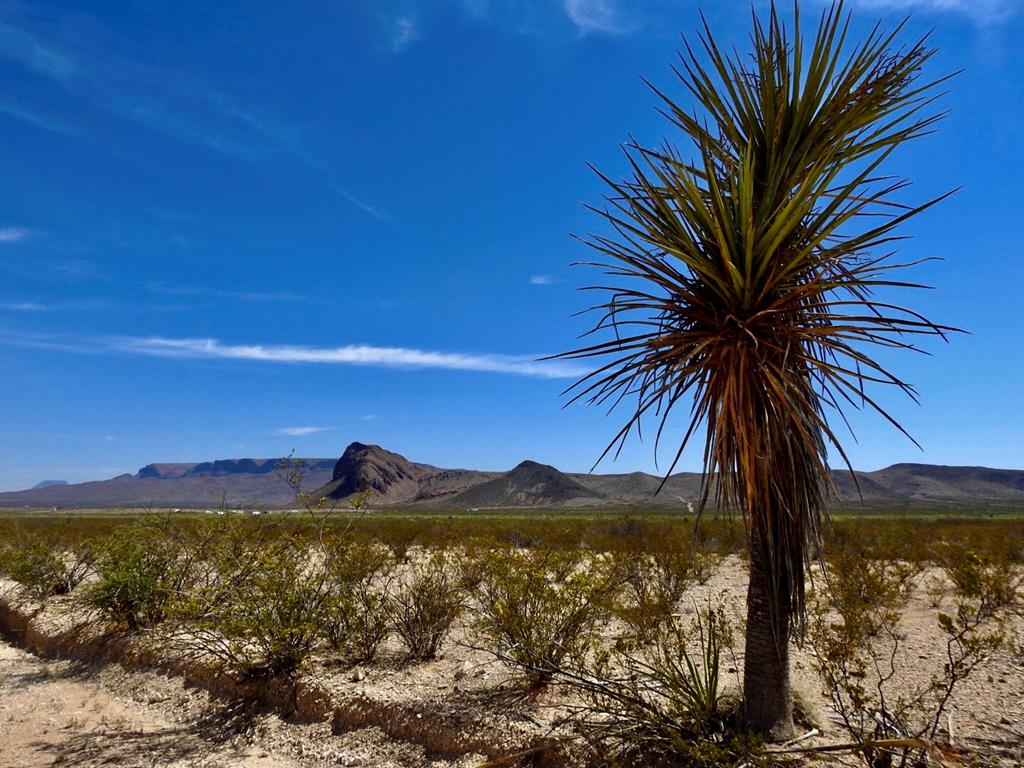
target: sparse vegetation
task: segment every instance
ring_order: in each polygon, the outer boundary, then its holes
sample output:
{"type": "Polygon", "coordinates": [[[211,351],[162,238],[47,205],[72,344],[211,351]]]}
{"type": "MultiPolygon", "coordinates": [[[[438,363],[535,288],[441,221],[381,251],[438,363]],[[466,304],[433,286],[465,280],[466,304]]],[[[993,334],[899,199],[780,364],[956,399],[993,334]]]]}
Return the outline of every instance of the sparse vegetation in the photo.
{"type": "Polygon", "coordinates": [[[691,555],[687,544],[681,542],[678,547],[660,547],[652,552],[640,550],[625,553],[615,558],[615,568],[622,574],[623,588],[620,593],[615,613],[625,622],[629,629],[630,639],[644,644],[670,619],[689,584],[694,580],[695,560],[691,555]]]}
{"type": "Polygon", "coordinates": [[[268,678],[293,678],[323,637],[331,603],[330,584],[323,565],[311,557],[307,545],[289,538],[279,538],[254,544],[240,551],[220,552],[218,578],[210,580],[201,587],[178,595],[172,604],[171,612],[176,621],[174,630],[167,634],[168,646],[192,655],[205,654],[218,660],[226,671],[241,679],[268,678]]]}
{"type": "MultiPolygon", "coordinates": [[[[239,681],[299,680],[314,658],[362,665],[434,658],[457,626],[459,643],[485,648],[512,668],[531,694],[552,689],[567,704],[581,735],[612,765],[765,765],[779,760],[745,732],[738,702],[738,672],[744,661],[732,643],[736,610],[708,597],[700,582],[743,561],[721,557],[739,549],[735,523],[709,518],[691,557],[692,528],[678,521],[639,516],[524,520],[521,516],[412,518],[416,541],[403,564],[393,554],[390,537],[403,523],[401,518],[353,516],[323,520],[301,515],[268,517],[148,515],[127,525],[94,527],[94,522],[21,525],[2,543],[5,574],[52,585],[62,563],[89,562],[96,551],[95,573],[71,590],[72,600],[97,607],[107,627],[140,632],[146,647],[218,667],[239,681]],[[509,547],[509,531],[522,532],[530,547],[509,547]]],[[[1019,621],[1023,525],[1009,517],[995,520],[840,520],[824,552],[829,564],[828,579],[816,577],[807,640],[823,690],[855,743],[879,765],[911,763],[923,754],[917,746],[885,751],[871,746],[880,737],[943,741],[950,707],[962,685],[1013,644],[1009,621],[1019,621]],[[896,672],[908,666],[924,670],[904,623],[906,612],[926,606],[933,590],[938,598],[930,633],[941,645],[942,658],[931,660],[927,675],[909,683],[896,672]]],[[[47,586],[32,597],[45,603],[47,586]]],[[[394,539],[400,544],[411,540],[408,531],[394,539]]]]}
{"type": "Polygon", "coordinates": [[[816,672],[846,731],[864,747],[857,752],[869,768],[881,768],[923,764],[939,735],[954,691],[992,654],[1006,647],[1006,622],[1019,597],[1021,577],[1004,563],[993,565],[961,545],[939,542],[937,548],[953,586],[955,609],[951,614],[938,610],[934,616],[944,638],[945,650],[942,666],[931,669],[925,681],[912,684],[901,678],[908,666],[907,639],[903,625],[903,613],[909,594],[907,574],[920,570],[905,563],[878,559],[840,557],[831,562],[829,587],[814,596],[809,622],[808,638],[816,672]],[[876,747],[880,740],[892,743],[876,747]]]}
{"type": "Polygon", "coordinates": [[[167,606],[173,597],[186,592],[191,574],[190,563],[182,560],[182,553],[176,543],[161,536],[150,526],[144,522],[126,528],[118,529],[98,546],[101,553],[96,560],[97,581],[89,585],[84,597],[87,604],[98,610],[115,625],[134,630],[155,624],[164,619],[167,606]]]}
{"type": "Polygon", "coordinates": [[[557,669],[566,663],[579,667],[598,644],[597,627],[609,614],[613,595],[618,586],[616,575],[608,564],[582,554],[546,549],[517,550],[513,549],[497,549],[483,558],[483,577],[474,592],[478,602],[475,630],[490,650],[524,675],[530,688],[537,688],[550,680],[557,669]]]}
{"type": "Polygon", "coordinates": [[[434,658],[456,619],[463,611],[465,604],[461,587],[460,565],[451,550],[439,549],[423,555],[422,559],[412,563],[404,581],[394,581],[387,593],[386,609],[395,631],[405,646],[409,659],[424,660],[434,658]]]}
{"type": "Polygon", "coordinates": [[[737,698],[726,699],[720,677],[725,657],[733,653],[734,630],[723,603],[709,599],[705,604],[695,604],[685,617],[677,615],[659,625],[648,644],[622,652],[605,654],[592,669],[560,669],[557,678],[584,696],[577,716],[584,733],[600,757],[599,765],[618,766],[733,766],[763,762],[763,745],[757,737],[747,734],[740,717],[737,698]]]}
{"type": "Polygon", "coordinates": [[[378,544],[360,541],[334,541],[328,549],[326,563],[330,592],[325,619],[325,633],[331,647],[353,662],[364,662],[372,660],[391,629],[386,590],[394,571],[394,559],[389,549],[378,544]]]}

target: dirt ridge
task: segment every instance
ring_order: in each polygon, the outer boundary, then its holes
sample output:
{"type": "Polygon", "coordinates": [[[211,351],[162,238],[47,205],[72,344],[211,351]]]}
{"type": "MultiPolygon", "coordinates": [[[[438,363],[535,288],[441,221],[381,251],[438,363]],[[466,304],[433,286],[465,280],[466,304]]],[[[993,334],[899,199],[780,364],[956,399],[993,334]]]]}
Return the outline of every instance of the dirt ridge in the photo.
{"type": "MultiPolygon", "coordinates": [[[[378,727],[390,738],[418,745],[438,756],[450,758],[479,753],[490,759],[537,747],[537,740],[518,741],[497,737],[466,718],[422,702],[419,706],[409,706],[400,702],[378,701],[364,695],[337,698],[314,681],[283,682],[279,680],[241,683],[210,665],[199,661],[168,658],[142,646],[136,636],[100,632],[94,624],[78,622],[62,629],[40,619],[43,610],[17,598],[11,582],[0,593],[0,634],[12,644],[43,658],[68,659],[94,664],[118,664],[129,670],[155,671],[179,677],[219,698],[251,701],[295,722],[331,722],[334,734],[366,727],[378,727]]],[[[559,765],[542,760],[535,765],[559,765]]]]}

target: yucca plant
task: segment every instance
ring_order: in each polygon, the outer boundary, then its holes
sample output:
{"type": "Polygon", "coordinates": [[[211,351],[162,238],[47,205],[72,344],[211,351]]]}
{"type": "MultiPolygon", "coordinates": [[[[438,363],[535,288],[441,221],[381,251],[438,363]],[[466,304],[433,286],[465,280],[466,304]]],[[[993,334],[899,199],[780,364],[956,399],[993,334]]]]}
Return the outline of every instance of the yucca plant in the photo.
{"type": "Polygon", "coordinates": [[[698,47],[687,45],[675,70],[688,101],[677,101],[655,89],[668,120],[693,147],[687,155],[668,142],[656,148],[627,144],[630,178],[619,182],[599,173],[611,190],[604,209],[593,208],[612,228],[582,240],[604,256],[597,264],[610,279],[590,288],[601,293],[593,333],[609,335],[558,357],[599,360],[596,369],[569,388],[574,399],[612,407],[630,401],[630,416],[600,458],[620,448],[646,416],[658,424],[654,452],[677,405],[689,404],[669,474],[698,430],[705,429],[702,509],[710,501],[741,514],[747,523],[750,570],[743,707],[751,727],[779,738],[792,730],[787,641],[803,622],[805,567],[820,533],[832,487],[827,457],[828,446],[849,466],[831,422],[848,406],[872,409],[903,430],[868,392],[870,385],[891,385],[915,398],[914,389],[871,356],[872,348],[913,350],[918,336],[942,335],[951,330],[890,302],[894,289],[917,287],[892,273],[910,265],[894,261],[890,251],[898,226],[943,198],[908,207],[901,200],[906,181],[883,175],[881,167],[897,146],[929,132],[942,115],[930,112],[941,80],[923,81],[922,69],[933,55],[926,38],[906,47],[897,43],[904,24],[887,33],[876,26],[861,43],[850,43],[849,20],[840,3],[824,10],[812,43],[803,39],[795,5],[792,38],[773,7],[764,23],[754,14],[750,56],[723,52],[705,23],[698,47]]]}

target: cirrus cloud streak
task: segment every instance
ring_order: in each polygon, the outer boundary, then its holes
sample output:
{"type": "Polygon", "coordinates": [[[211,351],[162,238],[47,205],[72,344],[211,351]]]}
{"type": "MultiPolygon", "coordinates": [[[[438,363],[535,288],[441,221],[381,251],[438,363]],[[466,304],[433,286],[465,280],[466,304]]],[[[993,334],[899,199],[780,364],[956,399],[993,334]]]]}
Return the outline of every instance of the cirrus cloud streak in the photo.
{"type": "MultiPolygon", "coordinates": [[[[959,14],[970,19],[980,26],[989,26],[1007,20],[1020,11],[1019,0],[853,0],[852,5],[868,10],[889,11],[908,13],[916,11],[959,14]]],[[[819,0],[822,4],[826,0],[819,0]]]]}
{"type": "Polygon", "coordinates": [[[331,430],[333,428],[318,426],[302,426],[298,427],[285,427],[275,430],[274,435],[281,435],[297,437],[307,436],[322,432],[331,430]]]}
{"type": "Polygon", "coordinates": [[[510,374],[549,379],[578,378],[583,372],[580,367],[564,363],[537,360],[531,356],[446,352],[399,347],[385,347],[359,344],[334,347],[320,347],[293,345],[225,344],[213,338],[170,338],[155,336],[151,337],[119,337],[108,341],[112,351],[158,357],[200,359],[219,359],[287,364],[325,364],[415,369],[438,369],[510,374]]]}
{"type": "Polygon", "coordinates": [[[0,227],[0,243],[15,243],[23,241],[32,236],[33,231],[25,227],[14,226],[12,227],[0,227]]]}

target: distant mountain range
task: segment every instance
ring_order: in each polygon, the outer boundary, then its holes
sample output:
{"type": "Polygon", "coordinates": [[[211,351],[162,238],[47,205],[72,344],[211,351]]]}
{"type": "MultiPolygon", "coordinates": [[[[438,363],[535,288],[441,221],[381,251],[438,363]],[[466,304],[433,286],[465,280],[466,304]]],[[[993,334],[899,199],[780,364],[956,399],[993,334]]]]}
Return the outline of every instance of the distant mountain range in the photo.
{"type": "MultiPolygon", "coordinates": [[[[411,461],[379,446],[351,443],[339,459],[313,458],[295,460],[303,478],[303,492],[341,502],[360,492],[370,491],[370,506],[467,509],[478,508],[624,506],[678,507],[697,502],[702,477],[695,473],[674,473],[655,496],[662,479],[646,473],[612,474],[564,473],[551,466],[526,460],[507,472],[441,468],[411,461]]],[[[187,508],[292,506],[296,500],[278,459],[230,459],[198,463],[157,463],[109,480],[74,484],[47,482],[25,491],[0,493],[0,508],[45,507],[90,508],[130,507],[187,508]]],[[[897,464],[878,471],[856,473],[856,480],[846,471],[834,472],[840,506],[889,507],[947,507],[953,509],[1024,506],[1024,470],[1013,470],[916,464],[897,464]]]]}
{"type": "Polygon", "coordinates": [[[63,485],[67,485],[69,482],[62,480],[43,480],[36,484],[32,489],[35,490],[52,486],[63,485]]]}
{"type": "MultiPolygon", "coordinates": [[[[282,506],[294,501],[294,494],[286,481],[278,459],[238,459],[195,463],[155,463],[144,466],[135,474],[124,474],[108,480],[71,484],[52,485],[23,491],[0,493],[0,507],[64,507],[75,508],[152,507],[167,508],[176,507],[201,508],[219,505],[222,501],[229,506],[282,506]]],[[[305,477],[304,488],[314,489],[330,480],[332,470],[337,459],[299,459],[305,477]]]]}

